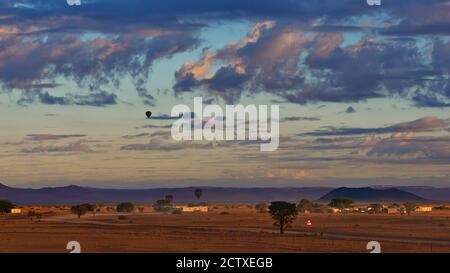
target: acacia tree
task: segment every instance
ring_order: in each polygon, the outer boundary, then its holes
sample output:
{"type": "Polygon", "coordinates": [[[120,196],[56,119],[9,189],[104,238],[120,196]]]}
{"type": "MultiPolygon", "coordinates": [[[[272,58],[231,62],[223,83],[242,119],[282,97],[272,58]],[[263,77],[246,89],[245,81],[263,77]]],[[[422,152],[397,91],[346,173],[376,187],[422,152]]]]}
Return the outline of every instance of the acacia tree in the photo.
{"type": "Polygon", "coordinates": [[[166,195],[165,198],[166,201],[170,203],[173,203],[174,198],[173,195],[166,195]]]}
{"type": "Polygon", "coordinates": [[[271,204],[269,207],[269,211],[272,217],[275,221],[274,225],[279,227],[280,233],[280,234],[284,234],[285,229],[289,227],[295,219],[298,213],[297,207],[296,204],[281,201],[277,201],[275,202],[271,202],[271,204]]]}
{"type": "Polygon", "coordinates": [[[310,201],[306,199],[302,199],[298,205],[297,206],[298,211],[303,213],[308,212],[312,212],[313,208],[313,203],[310,201]]]}
{"type": "Polygon", "coordinates": [[[86,206],[80,205],[75,205],[77,206],[72,206],[71,208],[71,212],[77,215],[79,219],[80,219],[82,215],[86,214],[88,210],[87,210],[86,206]]]}
{"type": "Polygon", "coordinates": [[[15,208],[15,205],[11,202],[7,200],[0,200],[0,213],[9,213],[11,209],[15,208]]]}
{"type": "Polygon", "coordinates": [[[116,210],[118,212],[133,212],[135,208],[134,204],[133,204],[129,202],[124,202],[117,205],[116,210]]]}
{"type": "Polygon", "coordinates": [[[412,214],[410,213],[416,210],[417,204],[413,202],[408,202],[404,204],[405,210],[408,215],[412,214]]]}
{"type": "Polygon", "coordinates": [[[87,203],[85,203],[79,206],[83,206],[86,210],[86,212],[93,212],[91,213],[95,216],[96,205],[91,204],[87,203]]]}
{"type": "Polygon", "coordinates": [[[353,200],[345,198],[334,198],[329,204],[330,207],[332,207],[340,209],[348,208],[352,206],[354,202],[353,200]]]}
{"type": "Polygon", "coordinates": [[[27,216],[28,214],[28,219],[29,217],[32,222],[34,220],[32,219],[36,216],[36,212],[34,210],[30,210],[29,212],[28,210],[27,216]]]}
{"type": "Polygon", "coordinates": [[[372,207],[374,211],[374,213],[381,213],[383,210],[383,206],[381,204],[375,203],[376,204],[371,204],[370,207],[372,207]]]}
{"type": "Polygon", "coordinates": [[[258,212],[263,213],[267,212],[268,205],[265,203],[258,203],[260,204],[256,204],[255,207],[255,208],[258,212]]]}

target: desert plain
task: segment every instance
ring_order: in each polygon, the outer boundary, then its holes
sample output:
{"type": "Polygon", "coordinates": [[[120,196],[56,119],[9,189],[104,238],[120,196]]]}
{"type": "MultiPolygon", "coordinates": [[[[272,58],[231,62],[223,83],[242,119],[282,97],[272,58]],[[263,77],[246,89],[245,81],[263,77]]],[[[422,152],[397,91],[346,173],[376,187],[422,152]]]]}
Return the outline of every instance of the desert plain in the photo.
{"type": "Polygon", "coordinates": [[[366,246],[369,241],[379,241],[382,252],[393,253],[397,252],[450,253],[450,210],[419,213],[415,212],[410,215],[366,214],[337,214],[325,213],[299,214],[286,234],[280,235],[269,213],[258,212],[252,205],[212,205],[210,212],[198,212],[175,214],[153,212],[149,206],[144,212],[125,213],[107,212],[83,215],[80,219],[70,212],[70,206],[46,207],[25,207],[24,210],[37,210],[43,216],[39,219],[30,219],[26,213],[18,215],[4,214],[0,216],[0,253],[68,253],[66,246],[69,241],[79,241],[82,253],[151,253],[159,252],[231,253],[299,253],[303,252],[324,253],[368,253],[366,246]],[[305,225],[309,219],[313,226],[305,225]]]}

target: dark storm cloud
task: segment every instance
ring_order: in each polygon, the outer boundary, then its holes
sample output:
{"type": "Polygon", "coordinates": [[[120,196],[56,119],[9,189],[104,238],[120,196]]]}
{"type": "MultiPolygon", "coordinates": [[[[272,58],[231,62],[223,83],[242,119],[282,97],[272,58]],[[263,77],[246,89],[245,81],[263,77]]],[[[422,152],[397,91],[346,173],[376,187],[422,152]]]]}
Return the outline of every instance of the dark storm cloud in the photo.
{"type": "Polygon", "coordinates": [[[320,130],[308,133],[300,134],[300,136],[347,136],[354,135],[377,134],[395,133],[410,132],[424,132],[444,130],[448,129],[450,125],[450,121],[441,119],[434,117],[425,117],[414,121],[396,124],[391,126],[375,128],[333,128],[325,130],[320,130]]]}

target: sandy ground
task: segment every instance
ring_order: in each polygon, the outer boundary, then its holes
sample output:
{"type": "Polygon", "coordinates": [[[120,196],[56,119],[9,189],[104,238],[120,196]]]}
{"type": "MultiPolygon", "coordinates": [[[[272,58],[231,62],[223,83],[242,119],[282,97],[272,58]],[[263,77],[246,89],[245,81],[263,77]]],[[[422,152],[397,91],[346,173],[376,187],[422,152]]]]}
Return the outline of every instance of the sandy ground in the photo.
{"type": "Polygon", "coordinates": [[[426,214],[400,215],[374,215],[352,214],[343,215],[327,214],[300,214],[292,227],[283,235],[278,234],[268,213],[259,213],[247,206],[236,206],[232,207],[218,206],[210,213],[185,213],[178,215],[155,213],[137,213],[129,214],[103,213],[95,216],[88,214],[79,219],[62,208],[50,214],[45,214],[40,221],[29,219],[22,215],[0,215],[0,252],[68,252],[65,245],[70,241],[79,241],[83,252],[299,252],[368,252],[365,245],[370,241],[375,240],[381,243],[383,252],[450,252],[450,212],[434,212],[426,214]],[[313,227],[305,227],[306,220],[312,220],[313,227]],[[119,220],[118,215],[124,215],[126,219],[119,220]],[[222,215],[223,210],[230,214],[222,215]]]}

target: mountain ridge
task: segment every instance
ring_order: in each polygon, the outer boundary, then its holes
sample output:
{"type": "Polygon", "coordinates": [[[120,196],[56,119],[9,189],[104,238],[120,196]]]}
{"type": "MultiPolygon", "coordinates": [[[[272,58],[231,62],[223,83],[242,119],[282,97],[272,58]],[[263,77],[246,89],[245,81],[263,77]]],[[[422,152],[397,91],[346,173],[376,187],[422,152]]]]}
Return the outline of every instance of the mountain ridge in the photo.
{"type": "MultiPolygon", "coordinates": [[[[324,202],[327,201],[324,197],[339,189],[359,189],[357,188],[307,187],[285,187],[281,188],[271,187],[257,187],[249,188],[227,187],[198,187],[192,186],[176,188],[125,189],[94,188],[75,185],[37,188],[21,188],[11,187],[4,184],[0,183],[0,200],[9,200],[20,205],[53,205],[72,204],[88,202],[97,203],[114,203],[126,201],[138,203],[152,203],[165,197],[165,195],[173,195],[176,202],[181,203],[200,202],[234,203],[245,202],[252,203],[273,201],[280,200],[291,202],[298,202],[302,199],[317,200],[324,202]],[[201,199],[197,199],[194,194],[194,190],[198,188],[202,188],[204,193],[201,199]]],[[[431,200],[439,200],[438,202],[450,202],[450,188],[428,188],[413,186],[415,187],[403,187],[395,188],[396,192],[400,191],[401,195],[416,196],[413,198],[396,198],[400,200],[385,199],[391,201],[402,202],[402,200],[413,200],[419,202],[427,202],[431,200]]],[[[356,198],[355,201],[360,202],[369,202],[363,198],[356,198]]],[[[377,190],[370,187],[369,186],[361,189],[368,189],[377,190]]],[[[388,189],[392,191],[392,187],[388,189]]]]}
{"type": "Polygon", "coordinates": [[[431,202],[433,201],[419,196],[413,193],[401,190],[396,188],[378,189],[371,187],[352,188],[344,187],[339,188],[335,189],[321,197],[319,201],[323,202],[327,202],[333,199],[338,198],[346,198],[351,199],[356,202],[418,202],[420,203],[431,202]]]}

